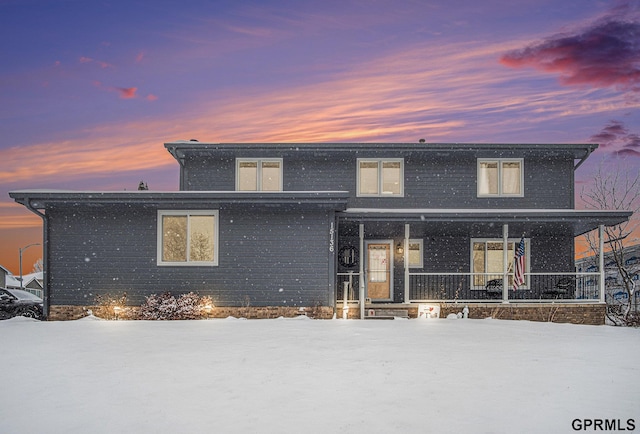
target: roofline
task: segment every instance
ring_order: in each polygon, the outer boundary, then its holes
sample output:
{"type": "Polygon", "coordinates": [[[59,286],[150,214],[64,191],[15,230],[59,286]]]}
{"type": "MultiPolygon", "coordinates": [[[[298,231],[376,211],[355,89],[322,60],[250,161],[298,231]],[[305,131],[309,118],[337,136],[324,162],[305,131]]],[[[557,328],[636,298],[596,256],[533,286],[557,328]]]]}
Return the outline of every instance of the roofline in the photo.
{"type": "Polygon", "coordinates": [[[190,141],[165,142],[164,147],[179,161],[184,157],[184,153],[250,149],[254,151],[272,150],[287,151],[307,151],[316,152],[320,151],[349,152],[365,150],[374,150],[378,151],[391,150],[395,151],[460,152],[497,150],[502,151],[514,150],[537,151],[571,152],[575,159],[585,160],[599,145],[592,143],[451,143],[437,142],[433,143],[369,142],[356,142],[352,143],[340,142],[294,143],[283,143],[279,142],[267,143],[221,143],[190,141]]]}
{"type": "Polygon", "coordinates": [[[19,203],[29,208],[38,209],[44,209],[47,205],[59,203],[80,202],[87,204],[129,204],[152,205],[186,205],[191,206],[215,203],[220,204],[285,204],[302,205],[306,204],[329,205],[335,209],[345,209],[350,192],[344,191],[300,191],[266,192],[212,191],[151,191],[147,190],[135,191],[80,191],[58,190],[21,190],[9,192],[9,196],[19,203]]]}

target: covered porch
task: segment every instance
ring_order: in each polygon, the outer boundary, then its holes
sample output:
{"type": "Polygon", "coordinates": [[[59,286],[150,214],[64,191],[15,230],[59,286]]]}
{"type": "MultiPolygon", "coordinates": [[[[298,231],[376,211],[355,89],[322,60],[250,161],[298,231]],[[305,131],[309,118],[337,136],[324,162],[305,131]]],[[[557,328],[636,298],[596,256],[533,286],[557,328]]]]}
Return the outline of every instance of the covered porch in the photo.
{"type": "Polygon", "coordinates": [[[599,230],[600,252],[604,250],[603,227],[623,223],[629,216],[628,212],[572,210],[402,210],[348,209],[338,215],[338,233],[336,287],[336,304],[338,311],[344,306],[359,310],[361,318],[366,316],[367,309],[402,307],[412,309],[421,303],[458,304],[604,303],[604,268],[601,263],[598,272],[575,272],[575,238],[593,230],[599,230]],[[522,240],[524,247],[524,264],[522,284],[514,285],[514,255],[522,240]]]}

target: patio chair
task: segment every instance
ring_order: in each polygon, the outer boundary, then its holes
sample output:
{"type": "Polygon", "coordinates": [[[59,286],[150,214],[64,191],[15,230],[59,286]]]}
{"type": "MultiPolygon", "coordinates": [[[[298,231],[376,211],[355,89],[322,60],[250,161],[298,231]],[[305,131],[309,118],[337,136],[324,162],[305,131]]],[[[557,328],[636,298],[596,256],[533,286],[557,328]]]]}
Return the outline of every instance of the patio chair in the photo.
{"type": "Polygon", "coordinates": [[[545,289],[542,293],[545,298],[570,298],[575,290],[575,278],[571,277],[564,277],[559,279],[553,287],[545,289]]]}
{"type": "Polygon", "coordinates": [[[488,297],[491,297],[502,296],[503,288],[502,289],[503,283],[502,279],[493,279],[486,282],[485,289],[488,297]]]}

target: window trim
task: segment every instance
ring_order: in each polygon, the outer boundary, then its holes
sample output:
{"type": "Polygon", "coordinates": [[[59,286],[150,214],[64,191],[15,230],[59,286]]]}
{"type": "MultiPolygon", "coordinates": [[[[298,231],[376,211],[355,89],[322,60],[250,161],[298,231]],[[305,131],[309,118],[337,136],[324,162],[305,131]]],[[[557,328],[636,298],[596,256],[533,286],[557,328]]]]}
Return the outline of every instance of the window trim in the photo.
{"type": "Polygon", "coordinates": [[[356,197],[404,197],[404,158],[357,158],[356,189],[356,197]],[[386,162],[400,163],[400,194],[386,194],[382,193],[383,181],[382,172],[383,174],[383,169],[382,164],[386,162]],[[361,182],[360,169],[360,164],[363,162],[374,162],[378,163],[378,178],[377,193],[369,194],[360,193],[361,182]]]}
{"type": "Polygon", "coordinates": [[[261,192],[283,192],[283,158],[236,158],[235,191],[246,191],[250,192],[254,191],[261,192]],[[268,190],[266,191],[262,189],[262,162],[278,162],[280,171],[279,184],[279,190],[268,190]],[[257,183],[256,190],[239,190],[240,182],[240,164],[244,162],[251,162],[256,163],[256,167],[257,171],[256,175],[257,179],[257,183]]]}
{"type": "MultiPolygon", "coordinates": [[[[485,243],[485,254],[486,252],[486,243],[489,242],[503,244],[503,238],[471,238],[469,246],[470,252],[469,251],[470,263],[470,272],[472,276],[470,280],[471,288],[473,290],[482,290],[485,288],[478,288],[473,282],[474,266],[474,251],[473,249],[474,243],[485,243]]],[[[525,283],[519,287],[522,289],[529,289],[530,285],[530,275],[531,239],[529,238],[524,238],[525,244],[525,283]]],[[[515,257],[515,250],[520,241],[520,238],[508,238],[506,243],[514,245],[514,254],[509,258],[508,256],[509,264],[513,264],[515,257]]],[[[496,273],[488,273],[485,271],[484,274],[499,274],[502,278],[503,271],[496,273]]],[[[512,269],[507,274],[510,276],[514,276],[514,270],[512,269]]],[[[486,253],[485,255],[485,270],[486,270],[486,253]]]]}
{"type": "Polygon", "coordinates": [[[409,254],[407,254],[407,258],[409,263],[409,268],[415,268],[420,269],[424,268],[424,240],[422,239],[416,239],[410,238],[408,242],[409,245],[413,243],[414,244],[419,244],[420,259],[420,263],[418,264],[411,264],[410,260],[409,259],[409,254]]]}
{"type": "MultiPolygon", "coordinates": [[[[157,246],[157,266],[184,266],[188,267],[199,266],[218,266],[219,246],[219,210],[157,210],[157,238],[156,242],[157,246]],[[163,229],[162,220],[164,216],[214,216],[214,233],[213,231],[214,242],[213,261],[191,261],[187,260],[183,262],[171,262],[162,260],[163,246],[163,229]]],[[[187,244],[187,252],[189,247],[187,244]]],[[[187,240],[191,239],[188,236],[187,240]]]]}
{"type": "Polygon", "coordinates": [[[477,161],[476,183],[477,187],[477,197],[481,198],[494,197],[524,197],[524,158],[478,158],[477,161]],[[489,163],[494,162],[498,164],[498,177],[497,182],[498,192],[497,194],[485,193],[481,193],[480,188],[480,174],[481,172],[480,167],[482,163],[489,163]],[[511,194],[503,193],[503,172],[502,168],[504,163],[508,163],[511,162],[517,162],[520,166],[520,192],[516,194],[511,194]]]}

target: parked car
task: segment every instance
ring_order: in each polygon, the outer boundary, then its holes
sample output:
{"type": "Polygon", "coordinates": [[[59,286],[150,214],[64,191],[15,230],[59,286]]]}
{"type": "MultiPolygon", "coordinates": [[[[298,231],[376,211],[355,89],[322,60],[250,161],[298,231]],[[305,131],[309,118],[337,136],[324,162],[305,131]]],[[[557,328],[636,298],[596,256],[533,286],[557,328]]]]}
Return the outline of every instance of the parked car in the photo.
{"type": "Polygon", "coordinates": [[[28,317],[38,319],[42,319],[43,315],[43,300],[35,295],[23,290],[15,289],[10,289],[0,288],[0,320],[20,316],[28,317]]]}

